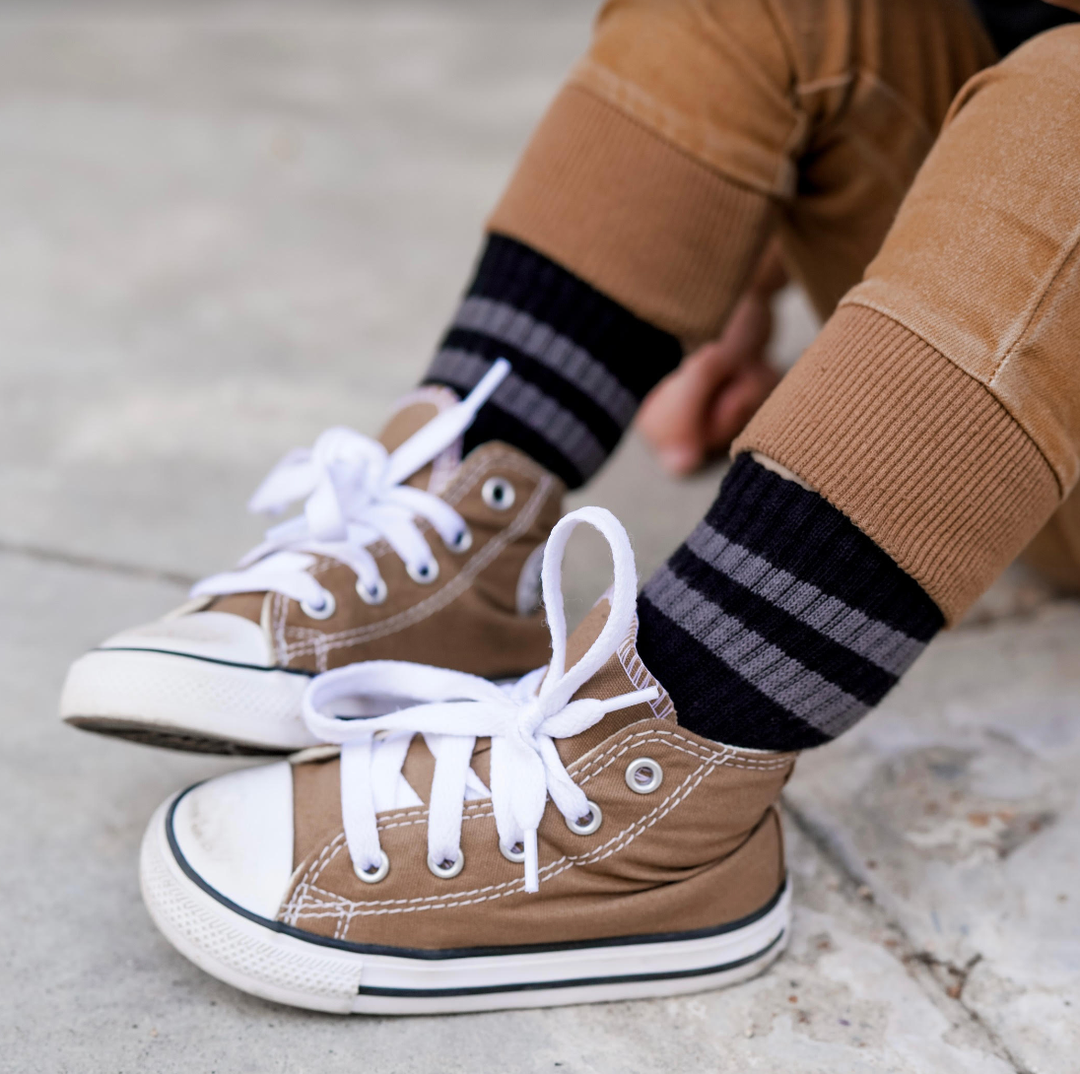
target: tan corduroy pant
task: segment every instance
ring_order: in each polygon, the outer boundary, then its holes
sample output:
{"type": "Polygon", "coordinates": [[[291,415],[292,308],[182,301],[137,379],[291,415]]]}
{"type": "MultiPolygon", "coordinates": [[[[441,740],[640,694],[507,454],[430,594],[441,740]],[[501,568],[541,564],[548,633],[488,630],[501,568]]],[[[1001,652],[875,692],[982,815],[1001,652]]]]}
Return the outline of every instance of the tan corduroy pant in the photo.
{"type": "MultiPolygon", "coordinates": [[[[757,450],[791,469],[850,517],[920,583],[953,622],[1049,519],[1080,474],[1080,26],[1062,27],[1034,39],[999,63],[968,0],[609,0],[598,17],[594,39],[532,138],[488,226],[529,244],[692,346],[718,333],[770,234],[778,231],[789,264],[828,323],[737,442],[736,451],[757,450]]],[[[1041,538],[1068,576],[1070,523],[1059,518],[1041,538]]]]}

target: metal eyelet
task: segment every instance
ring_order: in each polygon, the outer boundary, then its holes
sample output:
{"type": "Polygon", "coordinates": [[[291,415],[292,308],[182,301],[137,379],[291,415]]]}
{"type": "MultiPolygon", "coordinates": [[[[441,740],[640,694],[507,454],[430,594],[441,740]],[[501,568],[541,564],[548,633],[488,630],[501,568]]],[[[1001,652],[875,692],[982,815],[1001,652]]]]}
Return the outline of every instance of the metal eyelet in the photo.
{"type": "Polygon", "coordinates": [[[459,846],[456,859],[448,864],[435,862],[429,853],[427,860],[427,865],[432,874],[441,879],[451,879],[455,877],[463,870],[465,859],[463,851],[459,846]]]}
{"type": "Polygon", "coordinates": [[[379,576],[372,587],[365,586],[362,580],[358,577],[355,588],[357,593],[364,602],[369,605],[378,605],[384,602],[388,594],[388,589],[384,580],[379,576]]]}
{"type": "Polygon", "coordinates": [[[591,800],[587,800],[589,808],[589,813],[573,822],[566,821],[567,826],[571,832],[584,836],[592,834],[600,828],[602,821],[602,813],[599,806],[591,800]]]}
{"type": "Polygon", "coordinates": [[[369,884],[374,884],[380,882],[387,876],[390,869],[390,864],[389,859],[385,851],[380,850],[380,863],[376,869],[372,871],[365,871],[358,868],[354,865],[354,871],[357,877],[362,881],[369,884]]]}
{"type": "Polygon", "coordinates": [[[483,485],[481,491],[482,498],[485,504],[494,510],[501,511],[507,510],[513,506],[516,496],[513,485],[503,477],[490,477],[483,485]]]}
{"type": "Polygon", "coordinates": [[[310,618],[318,620],[324,620],[333,616],[336,610],[336,601],[333,594],[327,590],[323,590],[323,603],[319,606],[313,605],[306,601],[300,601],[300,607],[304,614],[310,618]]]}
{"type": "Polygon", "coordinates": [[[659,788],[663,780],[663,771],[658,762],[648,757],[641,757],[630,762],[625,771],[625,781],[630,790],[639,794],[649,794],[659,788]]]}
{"type": "Polygon", "coordinates": [[[514,863],[522,863],[525,859],[525,853],[523,844],[519,841],[510,848],[505,847],[501,841],[498,844],[500,852],[505,859],[514,863]]]}
{"type": "Polygon", "coordinates": [[[454,553],[463,553],[467,551],[472,547],[473,541],[473,536],[471,531],[467,526],[458,533],[452,541],[448,543],[447,547],[454,553]]]}
{"type": "Polygon", "coordinates": [[[435,581],[439,575],[439,566],[436,560],[432,559],[418,565],[406,564],[406,569],[408,574],[411,579],[419,584],[429,584],[435,581]]]}

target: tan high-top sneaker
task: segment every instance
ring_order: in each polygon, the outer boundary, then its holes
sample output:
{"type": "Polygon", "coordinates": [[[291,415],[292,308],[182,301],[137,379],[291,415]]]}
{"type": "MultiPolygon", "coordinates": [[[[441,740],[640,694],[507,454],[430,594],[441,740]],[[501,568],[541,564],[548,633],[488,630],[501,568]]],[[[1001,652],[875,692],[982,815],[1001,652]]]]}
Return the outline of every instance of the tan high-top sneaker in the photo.
{"type": "Polygon", "coordinates": [[[165,802],[151,821],[142,846],[141,879],[146,906],[166,938],[203,969],[238,988],[280,1002],[333,1012],[424,1013],[548,1005],[673,994],[730,984],[757,973],[778,956],[788,937],[789,901],[777,800],[796,757],[727,747],[681,729],[669,697],[637,655],[633,561],[626,535],[609,513],[586,507],[556,525],[545,553],[544,592],[554,640],[551,665],[503,689],[471,676],[413,665],[360,665],[319,676],[308,689],[304,712],[312,731],[341,745],[205,782],[165,802]],[[584,519],[603,531],[612,545],[616,582],[566,645],[558,583],[563,544],[573,524],[584,519]],[[359,717],[369,693],[422,704],[378,717],[359,717]]]}
{"type": "Polygon", "coordinates": [[[548,660],[548,637],[538,610],[540,560],[544,540],[561,513],[562,482],[520,452],[504,444],[486,443],[461,459],[461,434],[508,367],[503,362],[462,402],[444,388],[422,388],[406,400],[378,442],[341,428],[322,434],[312,451],[293,452],[271,473],[251,502],[254,510],[280,510],[294,500],[305,500],[302,514],[272,529],[235,571],[205,579],[192,590],[193,602],[159,621],[115,635],[73,663],[61,699],[61,716],[78,727],[163,746],[222,753],[288,752],[316,743],[301,717],[300,699],[313,674],[357,661],[406,659],[495,678],[516,677],[548,660]]]}

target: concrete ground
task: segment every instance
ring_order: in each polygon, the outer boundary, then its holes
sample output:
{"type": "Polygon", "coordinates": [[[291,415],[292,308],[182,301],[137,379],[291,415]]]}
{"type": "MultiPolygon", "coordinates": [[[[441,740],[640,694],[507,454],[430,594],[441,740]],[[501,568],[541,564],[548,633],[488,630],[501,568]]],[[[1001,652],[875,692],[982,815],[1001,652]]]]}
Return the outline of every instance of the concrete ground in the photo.
{"type": "MultiPolygon", "coordinates": [[[[805,757],[786,797],[797,909],[792,951],[764,977],[735,989],[674,1000],[418,1020],[342,1019],[275,1007],[220,986],[177,955],[152,928],[139,899],[135,866],[140,833],[154,806],[176,788],[230,767],[230,762],[154,751],[76,733],[55,720],[58,687],[68,661],[106,634],[177,605],[190,579],[230,564],[260,532],[241,505],[272,461],[335,421],[374,432],[392,399],[418,377],[465,278],[482,222],[534,120],[586,39],[591,5],[574,2],[220,4],[168,2],[121,5],[68,2],[0,5],[0,613],[2,902],[8,919],[0,930],[0,1070],[24,1072],[637,1072],[1076,1072],[1080,1037],[1080,803],[1080,608],[1015,572],[998,584],[963,627],[939,639],[881,710],[838,744],[805,757]]],[[[580,502],[602,502],[624,518],[646,572],[686,533],[713,495],[718,475],[668,484],[633,438],[580,502]]],[[[791,361],[814,329],[797,295],[786,296],[780,353],[791,361]]],[[[578,607],[606,585],[595,547],[580,549],[572,579],[578,607]]]]}

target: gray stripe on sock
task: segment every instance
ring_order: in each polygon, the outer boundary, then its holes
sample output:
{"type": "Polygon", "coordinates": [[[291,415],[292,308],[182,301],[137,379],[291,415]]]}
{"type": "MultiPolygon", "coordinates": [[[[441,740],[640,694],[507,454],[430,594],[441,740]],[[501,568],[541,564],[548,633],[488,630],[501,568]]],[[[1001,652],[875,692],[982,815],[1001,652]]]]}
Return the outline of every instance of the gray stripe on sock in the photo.
{"type": "Polygon", "coordinates": [[[607,413],[623,430],[629,425],[639,405],[638,400],[617,378],[585,349],[544,323],[506,303],[480,296],[470,296],[461,303],[454,321],[454,327],[481,332],[492,338],[511,345],[551,369],[587,396],[607,413]]]}
{"type": "MultiPolygon", "coordinates": [[[[835,737],[852,725],[869,710],[869,706],[782,651],[679,579],[665,564],[653,576],[644,588],[643,594],[660,612],[673,621],[762,694],[828,736],[835,737]]],[[[718,696],[716,703],[721,707],[725,700],[718,696]]]]}
{"type": "Polygon", "coordinates": [[[906,671],[925,647],[924,643],[864,613],[764,559],[743,546],[729,540],[706,522],[701,522],[685,543],[698,558],[807,625],[894,675],[900,676],[906,671]]]}
{"type": "MultiPolygon", "coordinates": [[[[511,371],[491,396],[489,402],[507,413],[542,437],[557,451],[570,461],[583,479],[587,479],[603,464],[608,454],[594,435],[577,417],[531,383],[511,371]]],[[[466,391],[471,390],[494,363],[483,357],[460,349],[443,348],[436,355],[428,374],[466,391]]]]}

